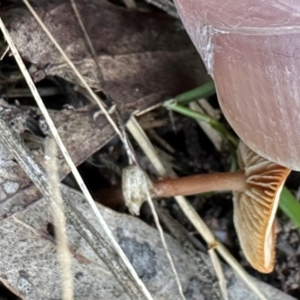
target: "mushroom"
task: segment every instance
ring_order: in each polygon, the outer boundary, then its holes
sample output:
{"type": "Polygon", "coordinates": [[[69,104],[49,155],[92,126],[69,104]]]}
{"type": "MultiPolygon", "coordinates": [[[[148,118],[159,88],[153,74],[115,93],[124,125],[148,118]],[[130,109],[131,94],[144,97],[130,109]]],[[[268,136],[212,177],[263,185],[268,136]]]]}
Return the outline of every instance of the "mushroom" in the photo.
{"type": "Polygon", "coordinates": [[[267,160],[250,150],[244,143],[239,143],[238,158],[240,168],[244,170],[246,181],[245,189],[243,192],[237,191],[233,192],[234,212],[234,223],[243,253],[253,268],[263,273],[268,273],[272,271],[274,267],[275,255],[276,229],[275,215],[278,207],[281,192],[285,181],[291,170],[267,160]]]}
{"type": "Polygon", "coordinates": [[[130,210],[137,214],[139,209],[146,197],[145,191],[148,184],[152,196],[157,198],[160,197],[169,197],[177,195],[188,195],[213,191],[228,190],[233,191],[234,211],[234,222],[241,247],[247,259],[254,269],[264,273],[268,273],[272,271],[274,267],[275,253],[276,231],[275,216],[278,206],[281,191],[285,181],[290,172],[289,169],[267,160],[253,152],[241,141],[238,148],[238,160],[241,171],[224,173],[201,174],[179,178],[165,179],[151,183],[151,185],[145,178],[141,184],[141,179],[147,177],[141,173],[141,169],[130,166],[126,174],[134,174],[127,176],[123,176],[123,193],[125,201],[130,210]],[[131,182],[136,183],[132,189],[128,186],[131,182]],[[138,187],[143,186],[142,192],[138,187]],[[143,195],[143,197],[137,197],[137,195],[143,195]]]}
{"type": "Polygon", "coordinates": [[[238,148],[238,163],[243,172],[202,174],[175,179],[167,179],[153,183],[152,188],[152,194],[156,197],[168,197],[180,194],[188,195],[197,193],[221,190],[233,190],[234,214],[234,223],[243,253],[253,268],[263,273],[268,273],[272,271],[274,267],[275,255],[276,229],[275,216],[279,202],[280,194],[286,179],[291,170],[263,158],[251,150],[241,141],[238,148]]]}
{"type": "Polygon", "coordinates": [[[279,202],[280,194],[286,179],[291,170],[268,160],[255,153],[242,142],[240,142],[237,152],[239,165],[241,170],[235,172],[219,173],[201,174],[177,178],[162,179],[154,182],[150,182],[144,172],[137,166],[130,166],[124,170],[122,178],[123,183],[122,187],[115,187],[101,190],[94,194],[95,199],[105,199],[112,203],[105,203],[116,207],[125,202],[129,209],[134,214],[139,214],[139,210],[145,199],[146,201],[148,190],[153,198],[165,198],[180,195],[190,195],[207,192],[228,190],[233,192],[234,212],[234,223],[242,250],[252,267],[261,272],[268,273],[272,271],[274,267],[275,254],[276,232],[275,216],[279,202]]]}
{"type": "Polygon", "coordinates": [[[239,137],[255,152],[269,160],[294,170],[300,171],[300,120],[299,116],[300,100],[299,82],[300,76],[300,62],[299,58],[300,36],[300,1],[229,0],[220,2],[219,0],[174,0],[180,16],[185,27],[202,58],[209,73],[214,79],[220,105],[226,118],[239,137]]]}

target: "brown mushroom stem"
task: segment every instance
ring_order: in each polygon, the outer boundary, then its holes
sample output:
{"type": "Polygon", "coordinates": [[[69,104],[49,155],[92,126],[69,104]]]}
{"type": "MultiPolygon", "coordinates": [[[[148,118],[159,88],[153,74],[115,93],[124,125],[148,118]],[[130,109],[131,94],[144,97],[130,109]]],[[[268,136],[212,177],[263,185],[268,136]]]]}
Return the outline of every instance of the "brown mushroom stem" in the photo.
{"type": "Polygon", "coordinates": [[[239,172],[225,173],[219,173],[201,174],[183,177],[180,178],[166,179],[154,182],[151,192],[153,197],[172,197],[178,195],[183,195],[185,196],[214,191],[236,191],[243,192],[245,189],[246,182],[245,184],[246,179],[243,171],[237,171],[239,172]]]}
{"type": "MultiPolygon", "coordinates": [[[[170,179],[165,179],[153,182],[150,192],[152,197],[155,198],[172,197],[178,195],[183,195],[185,196],[214,191],[234,191],[243,192],[245,189],[246,179],[243,171],[239,171],[235,172],[202,174],[170,179]]],[[[101,189],[94,194],[95,200],[105,205],[115,209],[120,206],[124,205],[124,200],[121,186],[113,186],[115,187],[101,189]]]]}

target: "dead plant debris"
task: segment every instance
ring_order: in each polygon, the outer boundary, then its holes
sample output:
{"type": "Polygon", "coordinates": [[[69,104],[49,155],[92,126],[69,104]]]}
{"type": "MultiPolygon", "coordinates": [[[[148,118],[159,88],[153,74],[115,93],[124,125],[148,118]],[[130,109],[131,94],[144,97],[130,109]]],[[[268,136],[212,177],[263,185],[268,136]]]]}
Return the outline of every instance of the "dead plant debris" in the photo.
{"type": "MultiPolygon", "coordinates": [[[[69,1],[53,0],[33,0],[33,4],[49,29],[91,86],[106,103],[109,108],[116,104],[117,110],[111,114],[118,124],[125,124],[129,116],[136,111],[142,111],[178,94],[202,84],[209,79],[199,57],[178,20],[141,1],[133,1],[137,5],[128,9],[121,1],[89,0],[77,1],[78,10],[94,47],[101,72],[100,77],[97,65],[88,48],[69,1]]],[[[96,196],[98,191],[120,183],[121,170],[128,164],[126,151],[105,118],[88,98],[76,78],[21,1],[4,1],[0,13],[12,37],[37,84],[61,137],[92,193],[96,196]]],[[[8,289],[13,293],[1,292],[2,299],[42,299],[59,298],[61,291],[59,279],[54,237],[50,230],[52,222],[49,206],[10,153],[0,143],[0,250],[2,254],[0,261],[0,291],[8,289]]],[[[214,194],[191,196],[190,201],[219,239],[224,243],[247,270],[258,279],[257,284],[271,299],[293,299],[286,294],[300,299],[300,240],[299,231],[279,213],[277,250],[278,254],[275,271],[269,275],[262,275],[252,270],[240,251],[232,221],[232,203],[230,194],[214,194]]],[[[228,170],[232,162],[225,150],[218,152],[195,121],[159,108],[139,118],[166,165],[175,169],[181,175],[228,170]]],[[[128,216],[127,211],[112,195],[106,195],[100,202],[120,212],[115,212],[99,205],[120,244],[140,276],[156,299],[173,299],[177,292],[176,283],[169,266],[157,232],[144,223],[155,224],[146,204],[141,211],[141,220],[128,216]]],[[[207,256],[200,251],[202,241],[174,201],[160,200],[160,206],[170,214],[174,230],[170,230],[167,222],[163,220],[163,226],[173,237],[166,237],[180,277],[186,299],[220,299],[216,278],[207,256]]],[[[33,101],[13,59],[6,55],[0,63],[0,117],[6,119],[30,149],[36,161],[44,165],[44,139],[50,134],[47,125],[33,101]]],[[[104,265],[74,229],[68,226],[76,299],[129,299],[104,265]]],[[[70,187],[63,187],[73,198],[79,210],[96,224],[90,211],[79,193],[70,188],[77,187],[60,152],[57,158],[59,177],[70,187]]],[[[245,287],[232,271],[225,267],[229,296],[233,299],[257,299],[245,287]]],[[[156,174],[148,160],[131,139],[140,165],[154,179],[156,174]]],[[[6,43],[0,40],[0,55],[5,51],[6,43]]],[[[209,99],[216,106],[215,99],[209,99]]]]}

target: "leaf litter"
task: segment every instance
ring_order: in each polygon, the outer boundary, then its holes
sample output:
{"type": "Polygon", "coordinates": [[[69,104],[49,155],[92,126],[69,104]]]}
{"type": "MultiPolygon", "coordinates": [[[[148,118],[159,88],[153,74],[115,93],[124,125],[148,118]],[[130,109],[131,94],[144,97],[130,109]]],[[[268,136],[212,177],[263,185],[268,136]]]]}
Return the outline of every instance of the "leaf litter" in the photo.
{"type": "MultiPolygon", "coordinates": [[[[104,82],[99,82],[95,63],[90,55],[68,2],[54,1],[31,1],[37,5],[40,14],[46,23],[56,35],[60,43],[67,52],[93,88],[101,91],[116,103],[124,123],[133,111],[145,109],[173,96],[203,83],[209,80],[201,62],[178,21],[161,14],[125,10],[105,1],[82,1],[79,8],[87,29],[98,55],[98,62],[103,73],[104,82]]],[[[31,64],[32,75],[37,81],[48,76],[59,76],[76,85],[80,84],[74,76],[24,7],[13,6],[1,15],[5,21],[16,44],[24,59],[31,64]]],[[[115,133],[102,115],[93,118],[97,108],[92,104],[76,109],[52,111],[51,115],[76,165],[81,163],[114,138],[115,133]]],[[[11,158],[4,172],[10,174],[17,184],[21,184],[12,195],[4,199],[6,207],[0,214],[4,222],[15,220],[23,212],[40,204],[39,215],[44,209],[39,193],[14,162],[11,158]]],[[[31,299],[43,292],[44,285],[39,282],[32,285],[29,279],[36,278],[36,273],[26,274],[31,271],[31,261],[23,273],[17,265],[13,273],[18,274],[18,280],[8,283],[6,275],[2,280],[25,299],[31,299]]],[[[175,266],[179,268],[180,278],[189,278],[188,284],[183,284],[188,299],[198,299],[202,289],[195,288],[195,281],[201,286],[210,276],[211,284],[215,280],[214,276],[206,274],[207,278],[198,281],[199,274],[195,272],[192,276],[182,274],[176,258],[175,266]]],[[[14,120],[18,119],[18,132],[23,133],[27,130],[28,109],[2,103],[7,111],[17,110],[14,120]]],[[[24,251],[19,260],[23,261],[27,256],[29,243],[32,247],[30,252],[39,256],[38,249],[44,248],[35,245],[31,239],[26,239],[24,251]]],[[[57,155],[60,178],[64,177],[70,172],[61,155],[57,155]]],[[[54,257],[48,260],[43,258],[40,265],[41,273],[37,277],[45,283],[50,281],[42,274],[44,261],[51,263],[51,259],[56,261],[54,248],[51,250],[54,257]]],[[[172,281],[173,288],[157,299],[167,299],[176,293],[175,283],[172,281]]],[[[47,135],[47,128],[43,128],[43,119],[37,111],[38,126],[45,130],[43,134],[47,135]]],[[[43,162],[43,149],[34,151],[37,160],[43,162]]],[[[148,227],[137,233],[137,240],[145,234],[148,243],[148,227]]],[[[94,255],[90,252],[86,259],[81,253],[74,257],[86,262],[94,255]]],[[[31,220],[37,218],[41,221],[51,223],[51,217],[43,219],[34,212],[31,220]]],[[[120,215],[126,219],[124,228],[129,231],[129,224],[133,219],[125,215],[120,215]]],[[[13,245],[16,246],[20,237],[16,234],[13,245]]],[[[43,237],[47,226],[43,225],[42,235],[38,229],[38,233],[43,237]]],[[[95,289],[102,286],[99,280],[99,284],[92,284],[95,289]]],[[[75,287],[79,299],[85,295],[80,293],[75,287]]],[[[85,282],[95,282],[95,278],[89,279],[85,282]]],[[[60,295],[59,282],[55,283],[60,295]]],[[[170,274],[161,278],[174,278],[170,274]]],[[[41,257],[48,257],[47,251],[41,257]]],[[[136,255],[131,254],[133,262],[136,255]]],[[[25,222],[20,227],[29,225],[25,222]]],[[[52,289],[47,289],[48,296],[52,289]]],[[[48,233],[46,240],[51,239],[48,233]]],[[[7,152],[4,157],[10,157],[7,152]]],[[[15,252],[10,246],[10,252],[15,252]]],[[[217,291],[215,297],[219,300],[217,291]]],[[[211,291],[210,298],[214,299],[211,291]]],[[[116,236],[121,233],[115,231],[116,236]]],[[[95,265],[100,264],[97,259],[95,265]]],[[[162,265],[169,265],[165,261],[162,265]]],[[[177,244],[176,249],[181,249],[177,244]]],[[[151,269],[149,264],[146,269],[151,269]]],[[[167,281],[164,286],[168,286],[167,281]]]]}

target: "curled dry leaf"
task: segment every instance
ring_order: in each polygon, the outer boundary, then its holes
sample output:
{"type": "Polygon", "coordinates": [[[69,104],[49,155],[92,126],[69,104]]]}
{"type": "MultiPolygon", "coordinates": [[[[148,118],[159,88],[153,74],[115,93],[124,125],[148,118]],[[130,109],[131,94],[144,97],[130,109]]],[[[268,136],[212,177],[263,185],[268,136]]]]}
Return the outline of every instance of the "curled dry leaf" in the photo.
{"type": "MultiPolygon", "coordinates": [[[[103,81],[100,80],[96,65],[88,50],[79,25],[69,1],[31,1],[46,25],[89,83],[91,87],[101,89],[117,103],[119,110],[124,113],[136,108],[136,101],[153,102],[158,102],[199,85],[209,79],[200,59],[197,55],[180,22],[164,14],[158,14],[127,10],[116,6],[104,0],[84,0],[77,3],[78,9],[86,29],[95,49],[103,81]]],[[[77,83],[77,80],[59,53],[25,7],[9,8],[2,17],[15,43],[23,58],[35,65],[39,70],[33,76],[57,75],[67,80],[77,83]]]]}

